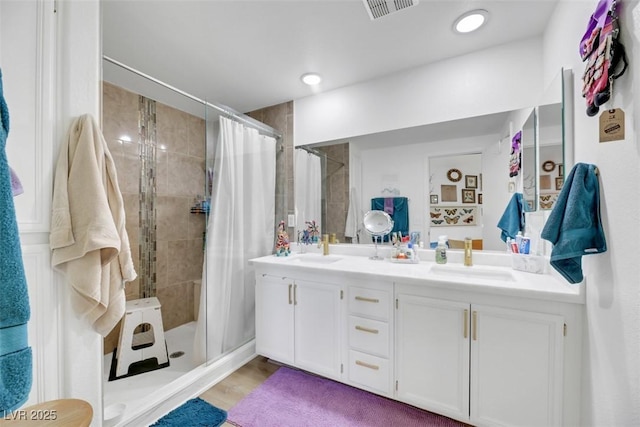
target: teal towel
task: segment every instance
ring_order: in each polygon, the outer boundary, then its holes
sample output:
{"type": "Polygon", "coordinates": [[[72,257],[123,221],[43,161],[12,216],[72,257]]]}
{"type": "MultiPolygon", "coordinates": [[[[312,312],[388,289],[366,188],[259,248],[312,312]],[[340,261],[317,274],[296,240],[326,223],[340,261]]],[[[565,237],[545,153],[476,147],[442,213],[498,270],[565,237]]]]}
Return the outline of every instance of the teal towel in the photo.
{"type": "Polygon", "coordinates": [[[0,71],[0,205],[0,401],[0,414],[15,410],[27,401],[31,385],[31,351],[27,344],[27,331],[26,324],[30,316],[28,290],[25,276],[11,184],[11,175],[5,149],[9,128],[9,112],[3,96],[2,75],[0,71]]]}
{"type": "MultiPolygon", "coordinates": [[[[408,198],[404,197],[395,197],[391,198],[375,198],[371,199],[371,210],[381,210],[387,212],[387,209],[392,208],[392,212],[391,217],[394,222],[393,228],[391,232],[401,232],[403,237],[409,235],[409,213],[408,198]]],[[[389,235],[382,237],[385,242],[389,240],[389,235]]]]}
{"type": "Polygon", "coordinates": [[[514,193],[503,214],[497,225],[497,227],[501,229],[501,239],[505,242],[507,242],[507,238],[515,239],[518,232],[524,232],[525,228],[525,217],[526,205],[522,193],[514,193]]]}
{"type": "Polygon", "coordinates": [[[570,283],[580,283],[583,279],[581,260],[583,255],[601,253],[606,251],[606,242],[600,216],[599,184],[595,165],[579,163],[574,166],[565,180],[563,187],[544,227],[541,234],[542,238],[551,242],[553,246],[550,261],[551,265],[570,283]]]}

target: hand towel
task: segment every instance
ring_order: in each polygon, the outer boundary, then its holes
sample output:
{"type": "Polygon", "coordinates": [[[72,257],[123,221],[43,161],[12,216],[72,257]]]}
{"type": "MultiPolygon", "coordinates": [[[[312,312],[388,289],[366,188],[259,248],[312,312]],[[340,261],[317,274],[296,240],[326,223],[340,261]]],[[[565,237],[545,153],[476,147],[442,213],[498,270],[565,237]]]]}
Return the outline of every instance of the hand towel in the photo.
{"type": "Polygon", "coordinates": [[[553,244],[550,260],[551,265],[570,283],[580,283],[583,279],[581,260],[582,255],[601,253],[606,251],[606,242],[600,216],[599,184],[595,165],[579,163],[574,166],[565,180],[563,187],[541,233],[542,238],[549,241],[553,244]]]}
{"type": "MultiPolygon", "coordinates": [[[[408,198],[404,197],[396,197],[392,198],[375,198],[371,199],[371,210],[384,210],[385,204],[387,199],[391,199],[393,202],[393,214],[389,214],[394,222],[393,228],[391,232],[401,232],[403,236],[409,235],[409,213],[408,198]]],[[[389,240],[389,235],[382,237],[385,242],[389,240]]]]}
{"type": "Polygon", "coordinates": [[[12,194],[14,197],[23,193],[25,191],[24,190],[18,176],[12,168],[8,168],[10,169],[11,184],[12,194]]]}
{"type": "Polygon", "coordinates": [[[508,238],[515,239],[518,232],[524,232],[525,226],[525,216],[524,214],[526,210],[522,193],[514,193],[497,225],[502,231],[501,234],[501,238],[505,243],[508,238]]]}
{"type": "Polygon", "coordinates": [[[0,241],[0,414],[4,414],[19,408],[27,401],[32,383],[31,350],[28,346],[27,331],[27,323],[30,317],[29,296],[24,267],[11,185],[11,174],[5,150],[9,129],[9,111],[3,95],[2,75],[0,70],[0,241]]]}
{"type": "Polygon", "coordinates": [[[385,212],[391,216],[393,216],[394,212],[394,199],[392,198],[385,198],[384,201],[384,212],[385,212]]]}
{"type": "Polygon", "coordinates": [[[136,275],[133,265],[125,223],[124,204],[117,180],[115,165],[104,138],[94,118],[88,114],[73,120],[67,139],[61,147],[55,173],[50,240],[53,267],[65,274],[72,291],[71,304],[77,314],[88,321],[98,333],[106,337],[124,314],[125,304],[124,282],[134,280],[136,275]]]}
{"type": "Polygon", "coordinates": [[[359,243],[359,231],[360,233],[363,215],[359,206],[360,205],[358,195],[357,189],[352,186],[350,193],[349,204],[346,221],[345,230],[345,237],[349,237],[352,238],[352,243],[359,243]]]}

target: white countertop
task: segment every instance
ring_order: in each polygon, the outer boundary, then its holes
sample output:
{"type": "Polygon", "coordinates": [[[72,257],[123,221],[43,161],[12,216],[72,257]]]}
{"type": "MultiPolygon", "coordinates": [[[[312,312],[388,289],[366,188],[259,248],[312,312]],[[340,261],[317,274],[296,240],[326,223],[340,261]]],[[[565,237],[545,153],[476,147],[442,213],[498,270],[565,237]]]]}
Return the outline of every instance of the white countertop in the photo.
{"type": "MultiPolygon", "coordinates": [[[[496,258],[495,254],[481,254],[474,251],[474,257],[484,261],[491,260],[493,265],[484,265],[479,262],[469,267],[464,266],[455,251],[449,251],[449,262],[443,266],[431,261],[421,261],[416,264],[391,262],[388,257],[382,260],[371,260],[368,256],[347,254],[337,248],[330,255],[324,256],[316,251],[302,254],[294,252],[286,257],[267,256],[250,260],[258,272],[269,274],[293,275],[302,273],[334,276],[364,278],[368,276],[413,285],[440,287],[460,290],[563,302],[584,304],[583,284],[575,285],[567,283],[558,273],[535,274],[512,269],[509,265],[509,255],[496,258]]],[[[432,259],[432,251],[424,250],[419,253],[420,259],[432,259]]],[[[388,253],[383,250],[378,253],[385,257],[388,253]]]]}

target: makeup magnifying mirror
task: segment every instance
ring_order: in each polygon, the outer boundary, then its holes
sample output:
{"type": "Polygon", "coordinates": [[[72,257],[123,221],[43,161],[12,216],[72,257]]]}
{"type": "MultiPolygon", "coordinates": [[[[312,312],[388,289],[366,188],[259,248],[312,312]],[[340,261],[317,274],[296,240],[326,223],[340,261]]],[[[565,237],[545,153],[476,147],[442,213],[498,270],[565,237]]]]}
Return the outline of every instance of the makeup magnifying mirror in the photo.
{"type": "Polygon", "coordinates": [[[378,256],[378,239],[383,236],[389,234],[393,228],[394,223],[389,214],[380,210],[372,210],[364,214],[363,223],[367,232],[373,236],[375,248],[375,255],[369,258],[375,260],[381,260],[382,258],[378,256]]]}

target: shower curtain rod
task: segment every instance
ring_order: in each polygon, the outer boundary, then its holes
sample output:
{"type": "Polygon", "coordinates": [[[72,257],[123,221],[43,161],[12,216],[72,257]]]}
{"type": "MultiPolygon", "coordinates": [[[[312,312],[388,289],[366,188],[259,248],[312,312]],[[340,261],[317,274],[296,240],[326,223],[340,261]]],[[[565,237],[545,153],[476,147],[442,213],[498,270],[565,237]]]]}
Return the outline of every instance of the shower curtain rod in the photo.
{"type": "Polygon", "coordinates": [[[345,163],[338,160],[332,158],[327,155],[326,154],[315,149],[303,146],[297,146],[296,149],[301,149],[308,152],[309,153],[319,156],[324,155],[327,159],[339,164],[342,166],[345,166],[345,163]]]}
{"type": "Polygon", "coordinates": [[[256,128],[276,138],[282,139],[282,135],[273,128],[265,124],[236,111],[229,107],[222,107],[203,100],[151,76],[125,64],[110,57],[105,55],[102,56],[104,60],[138,75],[184,96],[190,99],[209,107],[213,108],[221,113],[231,116],[238,120],[256,128]]]}

